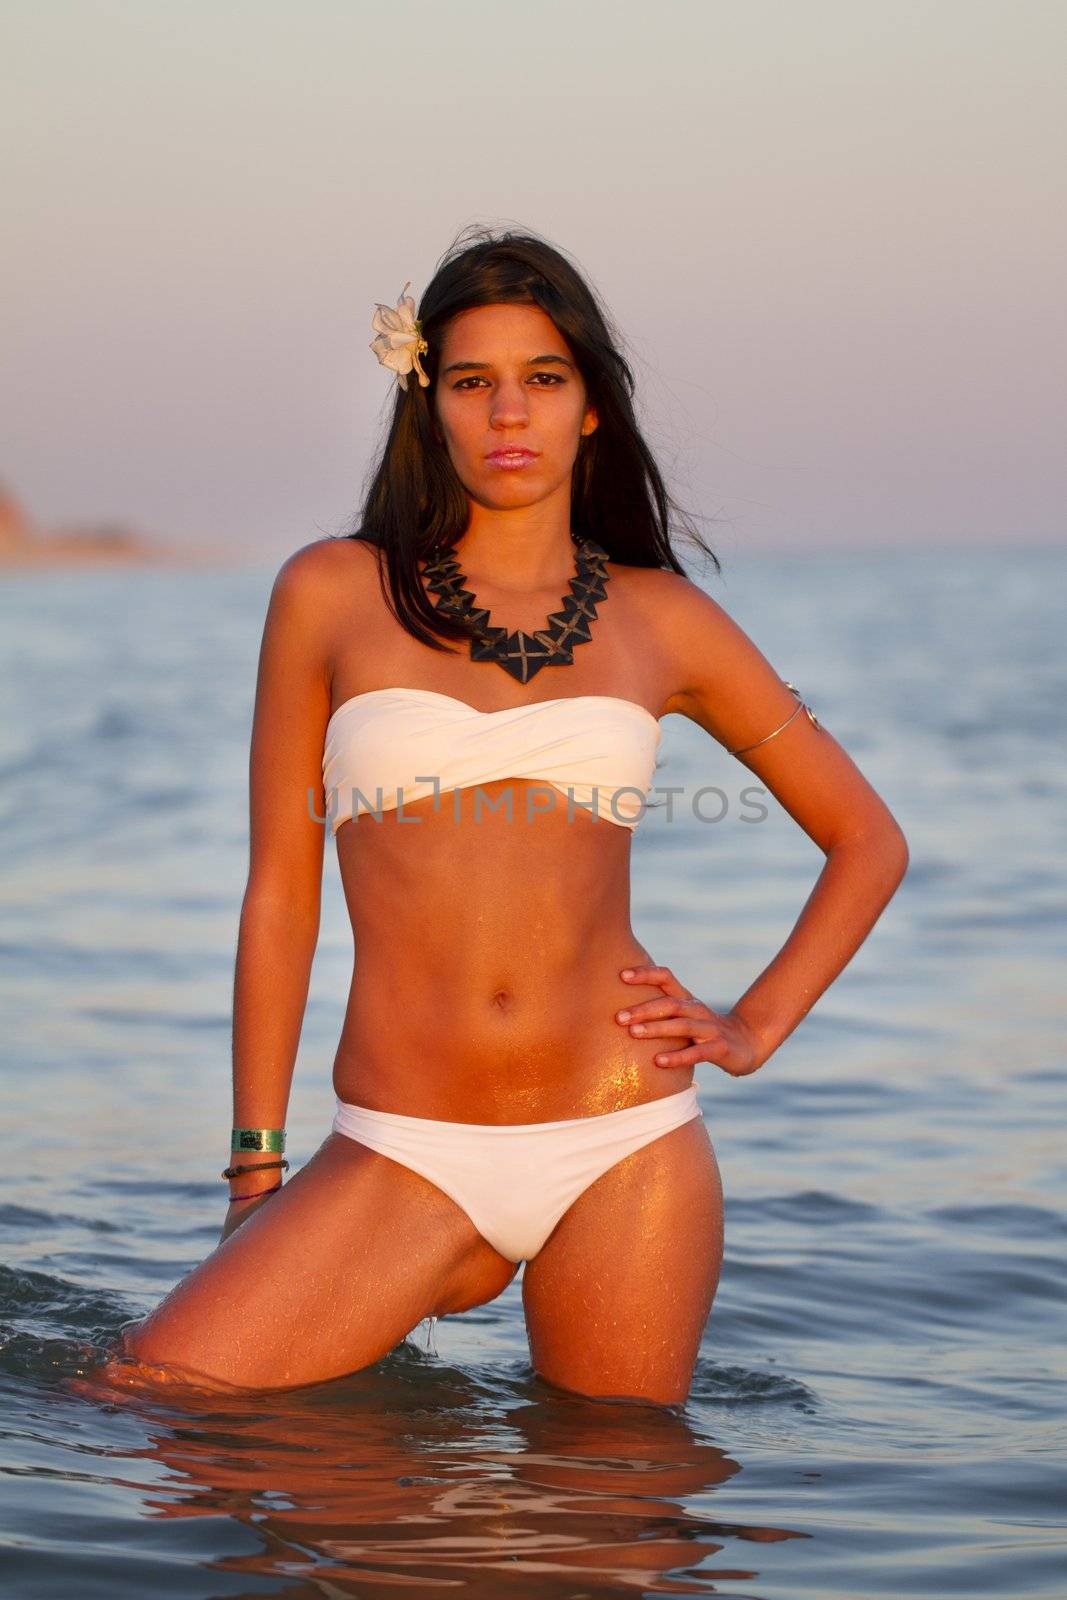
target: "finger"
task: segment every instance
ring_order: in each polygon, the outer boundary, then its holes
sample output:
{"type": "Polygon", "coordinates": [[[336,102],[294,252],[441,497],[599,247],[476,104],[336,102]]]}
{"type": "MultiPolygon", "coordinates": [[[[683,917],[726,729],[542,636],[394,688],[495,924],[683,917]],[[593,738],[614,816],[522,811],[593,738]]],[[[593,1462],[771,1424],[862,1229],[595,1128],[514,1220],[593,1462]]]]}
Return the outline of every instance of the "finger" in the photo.
{"type": "Polygon", "coordinates": [[[692,1066],[701,1061],[708,1061],[727,1070],[718,1058],[727,1050],[724,1041],[716,1038],[697,1038],[692,1044],[673,1050],[662,1051],[653,1058],[655,1065],[670,1066],[692,1066]]]}
{"type": "Polygon", "coordinates": [[[690,1021],[674,1018],[665,1018],[642,1023],[630,1024],[629,1031],[631,1035],[637,1037],[683,1038],[694,1043],[700,1042],[700,1034],[706,1031],[698,1021],[690,1021]]]}
{"type": "Polygon", "coordinates": [[[696,1042],[720,1037],[716,1017],[698,1002],[684,1003],[676,1002],[670,1011],[637,1016],[627,1024],[630,1032],[640,1035],[674,1035],[691,1036],[696,1042]]]}
{"type": "Polygon", "coordinates": [[[660,1053],[654,1057],[654,1064],[659,1067],[674,1068],[696,1066],[700,1061],[713,1059],[706,1053],[706,1047],[700,1043],[677,1050],[660,1053]]]}
{"type": "Polygon", "coordinates": [[[645,966],[622,969],[620,976],[626,981],[633,983],[657,984],[663,988],[666,993],[678,997],[689,997],[688,993],[667,967],[645,966]]]}
{"type": "Polygon", "coordinates": [[[642,1023],[655,1019],[678,1015],[702,1020],[710,1024],[717,1020],[716,1015],[694,997],[686,999],[661,998],[636,1003],[616,1013],[617,1020],[623,1023],[642,1023]]]}

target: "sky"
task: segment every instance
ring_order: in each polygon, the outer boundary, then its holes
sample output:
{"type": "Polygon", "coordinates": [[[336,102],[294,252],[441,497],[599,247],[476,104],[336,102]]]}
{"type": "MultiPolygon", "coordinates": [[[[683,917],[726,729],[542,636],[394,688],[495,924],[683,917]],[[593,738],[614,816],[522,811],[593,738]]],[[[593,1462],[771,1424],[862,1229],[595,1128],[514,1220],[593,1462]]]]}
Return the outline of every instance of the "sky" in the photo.
{"type": "Polygon", "coordinates": [[[529,228],[564,248],[584,269],[620,329],[636,375],[638,413],[672,491],[727,559],[761,551],[1045,545],[1062,541],[1065,502],[1063,285],[1067,278],[1063,65],[1067,12],[1057,0],[701,0],[541,0],[526,6],[459,0],[375,4],[346,0],[5,0],[0,25],[6,84],[0,102],[5,246],[0,271],[0,476],[39,525],[116,520],[161,540],[271,560],[352,522],[380,438],[393,380],[368,349],[375,302],[393,303],[409,278],[417,297],[456,233],[468,223],[529,228]]]}

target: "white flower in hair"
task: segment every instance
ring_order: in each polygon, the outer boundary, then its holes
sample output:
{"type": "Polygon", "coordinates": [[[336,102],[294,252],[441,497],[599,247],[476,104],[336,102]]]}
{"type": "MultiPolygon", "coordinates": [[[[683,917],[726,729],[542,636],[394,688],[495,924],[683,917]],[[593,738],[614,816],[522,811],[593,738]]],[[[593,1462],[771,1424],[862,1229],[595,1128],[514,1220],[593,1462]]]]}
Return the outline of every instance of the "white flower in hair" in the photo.
{"type": "Polygon", "coordinates": [[[421,325],[415,316],[415,300],[405,292],[411,286],[408,280],[394,309],[379,303],[371,323],[376,337],[369,346],[382,364],[396,373],[401,388],[407,390],[407,375],[414,369],[417,373],[420,386],[429,386],[430,381],[419,362],[419,355],[427,352],[429,347],[421,332],[421,325]]]}

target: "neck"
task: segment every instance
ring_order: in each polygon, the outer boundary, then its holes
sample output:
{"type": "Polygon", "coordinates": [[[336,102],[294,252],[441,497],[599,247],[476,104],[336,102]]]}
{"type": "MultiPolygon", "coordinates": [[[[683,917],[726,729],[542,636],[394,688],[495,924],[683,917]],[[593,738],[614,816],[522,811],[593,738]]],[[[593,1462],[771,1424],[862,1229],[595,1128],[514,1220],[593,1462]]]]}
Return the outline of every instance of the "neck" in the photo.
{"type": "Polygon", "coordinates": [[[502,592],[527,592],[545,589],[564,591],[575,573],[575,545],[570,532],[570,493],[562,503],[541,502],[536,505],[505,510],[485,507],[472,502],[469,524],[454,550],[463,572],[474,582],[480,582],[502,592]]]}

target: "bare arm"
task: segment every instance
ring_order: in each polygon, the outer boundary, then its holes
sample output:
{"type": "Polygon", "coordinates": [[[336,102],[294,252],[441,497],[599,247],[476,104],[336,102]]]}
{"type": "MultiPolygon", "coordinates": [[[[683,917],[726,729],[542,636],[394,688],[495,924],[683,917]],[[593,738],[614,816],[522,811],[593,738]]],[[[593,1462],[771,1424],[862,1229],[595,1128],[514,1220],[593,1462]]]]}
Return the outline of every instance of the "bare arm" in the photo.
{"type": "MultiPolygon", "coordinates": [[[[310,815],[309,790],[317,816],[325,814],[321,762],[330,698],[328,664],[322,644],[325,568],[317,545],[296,552],[283,564],[272,589],[261,646],[250,752],[250,862],[240,918],[233,995],[233,1126],[284,1127],[319,927],[325,827],[310,815]]],[[[274,1187],[284,1175],[280,1167],[230,1179],[230,1195],[253,1196],[274,1187]]],[[[223,1239],[258,1206],[242,1199],[228,1207],[223,1239]]],[[[227,1148],[225,1165],[278,1159],[267,1155],[230,1156],[227,1148]]]]}
{"type": "MultiPolygon", "coordinates": [[[[761,1065],[793,1031],[863,943],[906,872],[909,857],[905,835],[883,801],[825,727],[816,728],[802,711],[775,737],[739,757],[826,855],[826,862],[785,945],[724,1018],[698,1003],[695,1008],[656,999],[630,1009],[637,1019],[686,1017],[694,1045],[668,1051],[661,1064],[679,1066],[707,1058],[737,1076],[761,1065]]],[[[773,666],[717,603],[684,578],[666,574],[670,586],[665,596],[670,622],[670,658],[678,686],[666,709],[687,715],[730,751],[752,744],[786,721],[799,703],[773,666]]],[[[644,968],[631,981],[660,982],[651,972],[668,970],[644,968]]]]}
{"type": "Polygon", "coordinates": [[[778,954],[732,1007],[733,1014],[742,1019],[759,1041],[757,1064],[762,1064],[792,1032],[861,946],[904,877],[908,860],[907,844],[894,823],[893,828],[874,828],[869,835],[840,840],[827,849],[827,859],[793,929],[778,954]]]}

